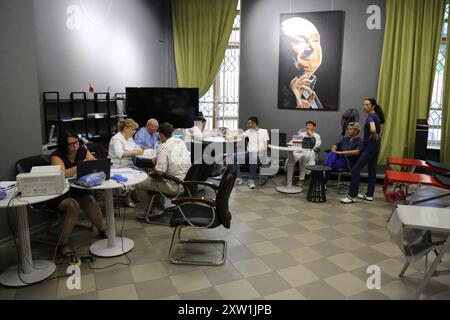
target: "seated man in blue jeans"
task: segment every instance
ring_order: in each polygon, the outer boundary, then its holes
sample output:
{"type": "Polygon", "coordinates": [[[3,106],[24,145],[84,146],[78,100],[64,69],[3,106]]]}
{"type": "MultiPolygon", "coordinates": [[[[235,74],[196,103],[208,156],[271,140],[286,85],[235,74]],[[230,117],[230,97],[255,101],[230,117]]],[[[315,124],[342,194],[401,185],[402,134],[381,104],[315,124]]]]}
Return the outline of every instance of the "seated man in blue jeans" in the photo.
{"type": "MultiPolygon", "coordinates": [[[[332,147],[331,152],[327,154],[326,159],[325,157],[324,165],[332,168],[332,170],[348,168],[348,165],[352,166],[357,160],[363,149],[363,142],[359,136],[360,131],[360,127],[359,123],[355,122],[350,122],[348,125],[348,137],[344,137],[342,140],[332,147]]],[[[327,171],[324,177],[323,183],[326,187],[332,171],[327,171]]]]}
{"type": "Polygon", "coordinates": [[[234,162],[237,172],[237,176],[236,183],[241,185],[242,181],[240,177],[240,164],[245,163],[250,163],[250,169],[248,181],[248,185],[250,189],[256,189],[254,181],[258,166],[267,151],[269,138],[268,131],[265,129],[259,128],[259,121],[257,117],[253,116],[248,119],[247,126],[248,130],[247,130],[237,137],[243,139],[248,138],[248,142],[247,151],[243,152],[239,152],[234,155],[234,162]]]}

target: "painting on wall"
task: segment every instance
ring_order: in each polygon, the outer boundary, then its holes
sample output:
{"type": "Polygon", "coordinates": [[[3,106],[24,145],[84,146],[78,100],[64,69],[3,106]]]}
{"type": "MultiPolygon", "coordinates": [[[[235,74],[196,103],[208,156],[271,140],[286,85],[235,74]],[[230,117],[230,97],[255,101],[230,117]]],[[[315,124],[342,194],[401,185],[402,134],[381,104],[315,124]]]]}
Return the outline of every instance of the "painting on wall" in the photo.
{"type": "Polygon", "coordinates": [[[280,23],[279,75],[278,90],[278,109],[284,109],[334,111],[339,111],[339,101],[341,69],[344,15],[344,11],[327,11],[323,12],[316,12],[281,14],[280,23]]]}

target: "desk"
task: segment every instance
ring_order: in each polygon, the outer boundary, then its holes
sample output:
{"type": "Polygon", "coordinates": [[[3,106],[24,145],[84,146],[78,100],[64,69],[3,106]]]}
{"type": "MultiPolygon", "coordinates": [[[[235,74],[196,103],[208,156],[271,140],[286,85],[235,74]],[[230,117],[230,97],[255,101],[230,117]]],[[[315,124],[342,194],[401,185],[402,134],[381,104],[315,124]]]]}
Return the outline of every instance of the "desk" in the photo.
{"type": "Polygon", "coordinates": [[[276,190],[282,193],[293,194],[299,193],[303,192],[303,188],[291,185],[292,183],[294,172],[294,166],[289,165],[295,161],[294,152],[300,152],[304,150],[301,146],[289,146],[283,147],[285,146],[268,145],[268,147],[275,150],[286,151],[288,152],[287,178],[287,186],[280,186],[276,187],[276,190]]]}
{"type": "Polygon", "coordinates": [[[134,241],[130,239],[122,237],[117,237],[116,235],[113,198],[113,189],[117,189],[125,187],[133,186],[142,182],[149,176],[144,172],[133,169],[122,168],[121,170],[129,171],[129,173],[122,173],[120,174],[128,178],[128,182],[120,183],[111,179],[106,181],[101,185],[89,188],[86,188],[75,184],[71,184],[72,187],[77,188],[91,190],[104,190],[105,194],[105,199],[107,222],[107,234],[108,238],[100,240],[91,245],[90,252],[94,255],[102,257],[113,257],[121,255],[131,251],[134,247],[134,241]]]}
{"type": "Polygon", "coordinates": [[[27,211],[27,206],[33,204],[47,201],[66,193],[70,189],[67,183],[61,194],[53,195],[29,197],[21,197],[11,200],[15,192],[10,192],[5,199],[0,200],[0,208],[7,208],[9,202],[9,208],[16,208],[16,218],[19,248],[20,265],[19,276],[18,273],[19,266],[15,265],[3,272],[0,276],[0,283],[5,286],[16,287],[26,286],[44,280],[53,274],[56,268],[55,264],[51,261],[45,260],[33,260],[31,251],[29,227],[27,211]]]}
{"type": "MultiPolygon", "coordinates": [[[[438,265],[442,259],[449,245],[450,239],[450,209],[428,207],[414,206],[398,205],[397,210],[398,216],[404,227],[409,228],[425,230],[440,233],[446,235],[447,239],[442,246],[431,266],[428,270],[425,270],[425,275],[418,288],[414,294],[414,298],[419,298],[430,278],[440,274],[448,274],[448,270],[442,271],[435,271],[438,265]]],[[[400,274],[401,278],[410,264],[407,261],[400,274]]]]}

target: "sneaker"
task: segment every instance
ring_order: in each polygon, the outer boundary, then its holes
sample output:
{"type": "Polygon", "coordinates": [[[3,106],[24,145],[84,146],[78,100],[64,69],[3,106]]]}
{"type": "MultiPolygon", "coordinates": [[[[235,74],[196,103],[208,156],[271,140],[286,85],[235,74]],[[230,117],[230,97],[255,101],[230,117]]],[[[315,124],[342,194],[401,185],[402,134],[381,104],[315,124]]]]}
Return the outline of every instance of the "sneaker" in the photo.
{"type": "Polygon", "coordinates": [[[242,178],[236,178],[236,183],[237,185],[241,185],[243,181],[242,178]]]}
{"type": "Polygon", "coordinates": [[[356,198],[353,198],[347,195],[346,197],[340,200],[341,203],[346,204],[350,204],[358,202],[356,200],[356,198]]]}
{"type": "Polygon", "coordinates": [[[254,181],[250,180],[248,182],[248,187],[251,189],[256,189],[256,187],[254,181]]]}
{"type": "Polygon", "coordinates": [[[374,198],[366,195],[365,193],[361,194],[362,193],[358,194],[358,198],[361,199],[368,201],[374,201],[374,198]]]}
{"type": "Polygon", "coordinates": [[[297,186],[303,188],[304,186],[304,180],[299,180],[296,185],[297,186]]]}

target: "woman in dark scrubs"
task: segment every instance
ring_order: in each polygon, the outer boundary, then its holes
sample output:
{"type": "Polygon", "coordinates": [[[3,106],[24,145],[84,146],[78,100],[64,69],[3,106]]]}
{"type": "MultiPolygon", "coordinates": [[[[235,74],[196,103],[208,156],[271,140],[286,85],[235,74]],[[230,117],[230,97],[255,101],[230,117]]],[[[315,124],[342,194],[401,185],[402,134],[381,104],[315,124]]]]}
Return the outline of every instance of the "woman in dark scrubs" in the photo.
{"type": "Polygon", "coordinates": [[[381,126],[385,122],[383,111],[374,98],[367,98],[364,102],[363,106],[368,115],[367,119],[364,126],[364,150],[359,159],[352,168],[351,177],[351,186],[348,194],[345,198],[341,199],[341,203],[348,204],[355,203],[357,198],[372,202],[376,183],[376,173],[377,163],[381,142],[380,138],[381,126]],[[359,193],[360,175],[362,169],[366,164],[368,167],[368,187],[366,193],[359,193]]]}

